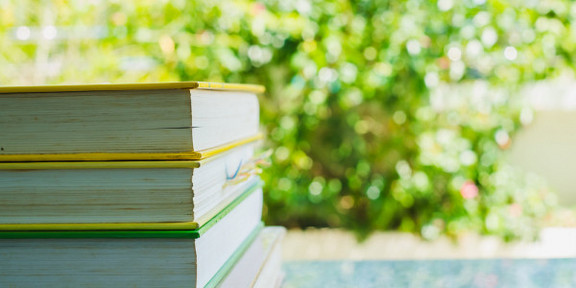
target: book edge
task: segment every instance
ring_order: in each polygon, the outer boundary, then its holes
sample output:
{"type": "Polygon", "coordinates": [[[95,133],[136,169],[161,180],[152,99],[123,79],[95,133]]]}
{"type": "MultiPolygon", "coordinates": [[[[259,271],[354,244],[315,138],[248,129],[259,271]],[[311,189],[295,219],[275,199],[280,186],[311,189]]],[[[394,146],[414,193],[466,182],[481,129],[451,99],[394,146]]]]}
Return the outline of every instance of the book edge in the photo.
{"type": "Polygon", "coordinates": [[[261,221],[260,224],[256,226],[250,234],[242,243],[236,250],[220,268],[212,278],[208,282],[204,287],[207,288],[212,288],[217,286],[228,274],[236,264],[241,259],[244,254],[264,228],[264,225],[261,221]]]}
{"type": "Polygon", "coordinates": [[[170,230],[191,231],[200,227],[197,222],[162,223],[147,223],[143,222],[141,223],[70,223],[22,224],[0,224],[0,239],[4,237],[1,233],[20,232],[25,232],[36,233],[49,232],[51,233],[73,231],[78,232],[87,231],[97,231],[101,230],[102,232],[111,231],[120,231],[131,232],[125,230],[130,230],[143,231],[148,230],[152,231],[157,230],[170,230]]]}
{"type": "MultiPolygon", "coordinates": [[[[281,226],[265,226],[255,238],[250,246],[245,251],[236,264],[237,266],[243,260],[245,264],[244,258],[256,242],[259,241],[261,245],[257,249],[258,251],[264,251],[265,253],[262,261],[257,263],[255,262],[252,264],[259,264],[255,274],[249,274],[254,277],[250,279],[250,287],[254,287],[260,276],[264,267],[270,264],[269,260],[276,249],[281,248],[282,239],[283,239],[286,233],[286,229],[281,226]],[[263,250],[259,249],[263,247],[263,250]]],[[[231,284],[239,284],[232,281],[227,283],[226,282],[232,272],[233,274],[236,266],[231,269],[228,272],[219,282],[216,287],[232,287],[231,284]],[[226,283],[228,286],[221,286],[226,283]]],[[[235,276],[246,275],[237,273],[235,276]]]]}
{"type": "Polygon", "coordinates": [[[159,168],[188,168],[192,169],[200,167],[200,161],[121,161],[113,162],[91,161],[85,162],[8,162],[0,163],[0,170],[41,170],[64,169],[136,169],[159,168]]]}
{"type": "MultiPolygon", "coordinates": [[[[287,232],[285,227],[281,226],[269,226],[265,229],[269,229],[270,233],[275,235],[274,239],[266,256],[263,262],[263,265],[260,266],[256,275],[251,284],[251,287],[255,287],[263,272],[266,265],[269,265],[269,262],[275,249],[282,249],[281,245],[284,238],[287,232]]],[[[280,285],[276,286],[279,287],[280,285]]]]}
{"type": "Polygon", "coordinates": [[[257,179],[248,187],[246,189],[242,194],[237,196],[232,202],[222,209],[215,215],[205,223],[199,227],[196,231],[198,232],[198,237],[200,237],[205,233],[212,227],[231,212],[237,206],[241,203],[249,196],[264,185],[261,180],[257,179]]]}

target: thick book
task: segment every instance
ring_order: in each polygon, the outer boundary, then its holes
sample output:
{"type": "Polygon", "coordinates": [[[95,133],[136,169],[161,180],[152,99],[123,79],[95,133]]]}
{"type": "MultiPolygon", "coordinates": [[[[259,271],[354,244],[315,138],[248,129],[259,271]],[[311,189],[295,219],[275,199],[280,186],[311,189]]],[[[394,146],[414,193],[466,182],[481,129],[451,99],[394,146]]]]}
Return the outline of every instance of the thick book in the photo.
{"type": "Polygon", "coordinates": [[[264,90],[263,86],[198,82],[175,82],[166,83],[23,86],[0,86],[0,161],[80,161],[201,159],[243,143],[259,138],[259,107],[257,94],[264,90]]]}
{"type": "Polygon", "coordinates": [[[0,230],[170,230],[195,229],[201,226],[235,199],[242,196],[246,190],[255,189],[259,182],[254,154],[257,143],[248,143],[207,159],[198,161],[122,161],[100,162],[44,162],[0,163],[0,230]]]}
{"type": "Polygon", "coordinates": [[[223,210],[223,216],[214,218],[196,231],[108,231],[0,232],[0,287],[214,287],[219,283],[251,244],[261,228],[262,202],[262,189],[257,189],[230,210],[223,210]]]}
{"type": "Polygon", "coordinates": [[[258,288],[268,288],[279,287],[283,278],[282,263],[282,240],[286,232],[284,227],[265,227],[259,234],[234,267],[218,285],[219,288],[251,287],[258,288]]]}

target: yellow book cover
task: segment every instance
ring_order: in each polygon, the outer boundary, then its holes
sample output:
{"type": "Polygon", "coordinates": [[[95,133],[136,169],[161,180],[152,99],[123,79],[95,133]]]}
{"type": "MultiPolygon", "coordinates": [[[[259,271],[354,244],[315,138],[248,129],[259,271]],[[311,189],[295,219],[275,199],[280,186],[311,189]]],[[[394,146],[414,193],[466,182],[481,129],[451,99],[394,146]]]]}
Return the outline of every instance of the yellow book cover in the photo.
{"type": "Polygon", "coordinates": [[[259,187],[259,171],[258,164],[261,158],[254,156],[258,143],[249,143],[205,159],[194,161],[189,160],[177,161],[101,161],[35,162],[0,162],[0,231],[23,231],[46,230],[54,231],[77,230],[185,230],[195,229],[207,222],[231,203],[259,187]]]}
{"type": "Polygon", "coordinates": [[[0,86],[0,94],[25,93],[43,93],[56,92],[89,91],[108,91],[131,90],[144,90],[189,89],[227,90],[234,91],[242,91],[258,93],[262,93],[266,90],[262,85],[228,83],[189,81],[182,81],[178,82],[167,82],[145,83],[104,83],[82,84],[43,85],[29,86],[0,86]]]}
{"type": "Polygon", "coordinates": [[[257,94],[264,92],[264,87],[257,85],[214,83],[209,82],[171,82],[161,83],[21,86],[0,86],[0,161],[98,161],[121,160],[199,160],[260,138],[259,127],[259,107],[257,94]]]}

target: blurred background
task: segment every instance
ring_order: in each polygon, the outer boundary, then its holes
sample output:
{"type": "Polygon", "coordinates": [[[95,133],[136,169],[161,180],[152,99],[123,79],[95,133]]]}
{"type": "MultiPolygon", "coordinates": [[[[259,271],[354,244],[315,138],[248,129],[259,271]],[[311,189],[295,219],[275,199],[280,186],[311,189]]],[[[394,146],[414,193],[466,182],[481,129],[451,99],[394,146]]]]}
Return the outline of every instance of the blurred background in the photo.
{"type": "MultiPolygon", "coordinates": [[[[573,75],[576,56],[576,4],[566,0],[520,1],[480,0],[338,1],[316,0],[274,1],[223,0],[199,1],[0,0],[0,85],[171,81],[190,80],[265,84],[267,92],[260,97],[262,128],[267,135],[267,146],[272,150],[271,165],[262,174],[266,184],[265,222],[290,228],[327,227],[336,229],[292,230],[287,239],[288,249],[312,243],[338,243],[331,256],[345,244],[376,247],[341,257],[366,257],[377,250],[388,256],[383,243],[419,243],[431,251],[453,240],[462,240],[471,252],[482,243],[504,243],[510,240],[532,240],[538,238],[542,227],[576,226],[573,207],[576,203],[572,163],[576,163],[576,82],[573,75]],[[486,239],[468,235],[492,235],[486,239]],[[387,235],[377,231],[398,231],[387,235]]],[[[404,253],[417,253],[415,249],[405,248],[404,253]]],[[[486,244],[489,248],[508,244],[486,244]]]]}

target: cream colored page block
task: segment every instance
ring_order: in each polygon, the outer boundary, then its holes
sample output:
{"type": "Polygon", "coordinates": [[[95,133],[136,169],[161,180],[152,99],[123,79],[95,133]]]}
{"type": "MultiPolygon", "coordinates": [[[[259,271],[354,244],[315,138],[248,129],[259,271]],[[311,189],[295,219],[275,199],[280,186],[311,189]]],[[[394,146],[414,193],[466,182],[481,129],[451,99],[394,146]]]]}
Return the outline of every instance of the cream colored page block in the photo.
{"type": "Polygon", "coordinates": [[[99,152],[114,153],[155,152],[191,151],[190,102],[188,90],[165,90],[139,91],[108,91],[20,94],[16,95],[0,94],[0,155],[35,153],[80,153],[99,152]]]}

